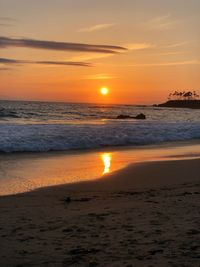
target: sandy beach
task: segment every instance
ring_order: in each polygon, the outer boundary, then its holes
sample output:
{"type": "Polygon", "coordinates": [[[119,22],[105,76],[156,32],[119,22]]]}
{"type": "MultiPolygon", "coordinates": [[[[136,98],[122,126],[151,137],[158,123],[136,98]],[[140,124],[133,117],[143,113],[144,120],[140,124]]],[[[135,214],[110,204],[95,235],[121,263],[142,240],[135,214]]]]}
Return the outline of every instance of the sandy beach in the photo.
{"type": "Polygon", "coordinates": [[[199,173],[200,159],[136,163],[94,181],[88,181],[69,185],[55,186],[17,195],[0,197],[0,207],[1,211],[0,222],[0,241],[1,245],[0,256],[0,265],[4,267],[11,266],[21,267],[34,266],[145,266],[193,266],[199,266],[200,252],[199,193],[200,195],[199,185],[200,177],[199,173]]]}

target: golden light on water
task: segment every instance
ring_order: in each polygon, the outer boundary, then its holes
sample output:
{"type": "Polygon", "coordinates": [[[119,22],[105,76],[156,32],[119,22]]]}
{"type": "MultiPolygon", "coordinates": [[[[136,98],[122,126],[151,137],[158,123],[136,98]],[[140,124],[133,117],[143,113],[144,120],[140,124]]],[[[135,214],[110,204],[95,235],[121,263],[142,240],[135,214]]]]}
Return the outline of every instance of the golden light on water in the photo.
{"type": "Polygon", "coordinates": [[[101,94],[103,95],[107,95],[109,93],[109,89],[106,87],[102,87],[100,90],[101,94]]]}
{"type": "Polygon", "coordinates": [[[101,155],[102,160],[104,165],[104,169],[103,174],[106,174],[110,172],[110,171],[112,156],[110,153],[105,153],[101,155]]]}

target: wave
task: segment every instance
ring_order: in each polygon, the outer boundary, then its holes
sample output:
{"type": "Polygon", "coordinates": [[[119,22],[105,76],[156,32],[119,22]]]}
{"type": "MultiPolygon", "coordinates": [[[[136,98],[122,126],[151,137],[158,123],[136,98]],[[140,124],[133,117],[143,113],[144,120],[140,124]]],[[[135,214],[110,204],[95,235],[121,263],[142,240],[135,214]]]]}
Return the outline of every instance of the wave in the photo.
{"type": "Polygon", "coordinates": [[[20,118],[20,117],[15,111],[4,109],[0,109],[0,118],[20,118]]]}
{"type": "MultiPolygon", "coordinates": [[[[31,118],[36,120],[37,121],[54,119],[65,120],[71,120],[72,118],[76,120],[81,119],[108,119],[111,117],[106,116],[101,112],[91,113],[83,112],[74,110],[70,111],[69,110],[65,111],[60,111],[54,112],[54,111],[51,113],[40,110],[39,111],[31,112],[28,110],[22,109],[18,109],[16,112],[15,110],[2,108],[1,110],[0,108],[0,120],[3,119],[16,118],[16,119],[20,118],[25,119],[29,119],[31,118]]],[[[114,116],[110,118],[113,120],[114,116]]]]}
{"type": "Polygon", "coordinates": [[[131,145],[134,146],[155,144],[172,141],[180,141],[196,139],[200,139],[200,123],[169,123],[147,122],[110,122],[103,125],[94,124],[74,125],[55,124],[19,125],[4,124],[0,125],[0,152],[37,152],[58,151],[80,149],[93,149],[112,146],[127,146],[131,145]]]}

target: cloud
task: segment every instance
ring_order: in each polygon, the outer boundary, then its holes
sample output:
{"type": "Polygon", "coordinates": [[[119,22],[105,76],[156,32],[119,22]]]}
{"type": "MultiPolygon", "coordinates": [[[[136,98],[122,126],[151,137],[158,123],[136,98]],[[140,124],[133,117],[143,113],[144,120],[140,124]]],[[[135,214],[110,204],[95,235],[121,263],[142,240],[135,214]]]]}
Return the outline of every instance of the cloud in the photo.
{"type": "Polygon", "coordinates": [[[0,17],[0,21],[10,21],[8,22],[12,21],[10,22],[16,22],[17,20],[13,18],[9,17],[5,17],[4,15],[4,17],[0,17]]]}
{"type": "Polygon", "coordinates": [[[146,49],[153,48],[156,46],[150,43],[128,43],[130,44],[125,44],[124,47],[125,47],[129,50],[141,50],[146,49]]]}
{"type": "Polygon", "coordinates": [[[133,64],[128,66],[133,67],[143,67],[148,66],[146,67],[150,66],[148,67],[153,66],[171,66],[186,65],[199,65],[200,63],[200,61],[198,60],[187,60],[189,61],[184,61],[168,62],[163,62],[153,63],[149,63],[133,64]]]}
{"type": "Polygon", "coordinates": [[[107,54],[91,53],[86,53],[82,54],[75,56],[70,59],[73,61],[89,61],[97,59],[106,58],[112,56],[112,54],[107,54]]]}
{"type": "Polygon", "coordinates": [[[35,61],[34,63],[34,61],[31,63],[36,64],[52,65],[70,66],[76,66],[87,67],[91,67],[92,65],[92,64],[84,62],[63,61],[35,61]]]}
{"type": "Polygon", "coordinates": [[[153,64],[152,63],[152,67],[153,65],[158,66],[170,66],[185,65],[199,65],[200,63],[200,61],[198,60],[187,60],[189,61],[185,61],[171,62],[164,62],[153,64]]]}
{"type": "Polygon", "coordinates": [[[175,48],[183,46],[188,44],[192,42],[190,41],[183,41],[185,42],[181,42],[172,44],[166,45],[167,48],[175,48]]]}
{"type": "Polygon", "coordinates": [[[165,61],[161,62],[145,63],[138,63],[128,64],[120,65],[110,64],[110,66],[119,67],[123,67],[121,68],[128,67],[148,67],[171,66],[176,66],[193,65],[200,65],[200,60],[186,60],[184,61],[170,61],[172,62],[165,61]]]}
{"type": "Polygon", "coordinates": [[[116,25],[117,24],[111,23],[109,24],[98,24],[87,28],[83,28],[78,31],[79,32],[92,32],[101,30],[110,28],[116,25]]]}
{"type": "MultiPolygon", "coordinates": [[[[84,53],[82,54],[76,55],[76,56],[71,58],[72,61],[83,61],[94,60],[98,59],[105,58],[112,56],[112,54],[108,54],[90,53],[84,53]]],[[[134,50],[141,50],[145,49],[154,48],[155,46],[155,45],[147,43],[131,43],[127,44],[124,44],[123,47],[127,48],[123,51],[126,52],[134,50]]]]}
{"type": "Polygon", "coordinates": [[[9,17],[0,17],[0,27],[9,27],[13,26],[13,23],[17,21],[16,19],[9,17]]]}
{"type": "Polygon", "coordinates": [[[180,20],[176,20],[172,18],[170,14],[168,14],[166,15],[160,16],[152,18],[151,20],[146,23],[145,23],[147,27],[151,29],[162,30],[167,30],[172,29],[174,25],[180,22],[180,20]]]}
{"type": "Polygon", "coordinates": [[[0,48],[17,47],[22,47],[40,49],[52,50],[61,51],[91,52],[100,53],[111,54],[115,54],[124,51],[126,51],[126,48],[120,46],[108,45],[96,45],[77,43],[60,42],[54,41],[49,41],[30,39],[20,39],[5,37],[0,37],[0,48]]]}
{"type": "Polygon", "coordinates": [[[11,70],[11,68],[1,67],[0,66],[0,71],[7,71],[11,70]]]}
{"type": "Polygon", "coordinates": [[[10,59],[4,58],[0,58],[0,63],[3,64],[18,64],[19,62],[21,63],[25,62],[21,60],[10,59]]]}
{"type": "Polygon", "coordinates": [[[188,53],[187,51],[173,51],[169,52],[165,52],[157,53],[157,55],[165,55],[163,56],[170,55],[180,55],[188,53]]]}
{"type": "Polygon", "coordinates": [[[102,73],[98,74],[95,74],[86,76],[82,79],[87,80],[108,80],[117,78],[118,77],[107,74],[102,73]]]}
{"type": "Polygon", "coordinates": [[[0,23],[0,27],[9,27],[14,26],[12,24],[2,23],[0,23]]]}
{"type": "Polygon", "coordinates": [[[92,65],[90,63],[82,62],[64,61],[34,61],[22,60],[12,59],[4,58],[0,58],[0,64],[7,65],[19,65],[28,64],[51,65],[69,66],[87,67],[91,67],[92,65]]]}

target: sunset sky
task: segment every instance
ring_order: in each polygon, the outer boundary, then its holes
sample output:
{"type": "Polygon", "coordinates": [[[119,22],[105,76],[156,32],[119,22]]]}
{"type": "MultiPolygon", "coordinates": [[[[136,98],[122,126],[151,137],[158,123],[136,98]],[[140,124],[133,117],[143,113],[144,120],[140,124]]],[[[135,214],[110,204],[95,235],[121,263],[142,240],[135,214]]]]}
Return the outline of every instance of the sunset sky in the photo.
{"type": "Polygon", "coordinates": [[[104,103],[119,103],[150,104],[164,101],[172,89],[181,90],[194,89],[200,92],[200,15],[200,0],[194,0],[99,0],[0,0],[0,99],[17,99],[104,103]],[[109,94],[105,96],[100,94],[100,87],[109,87],[109,94]]]}

